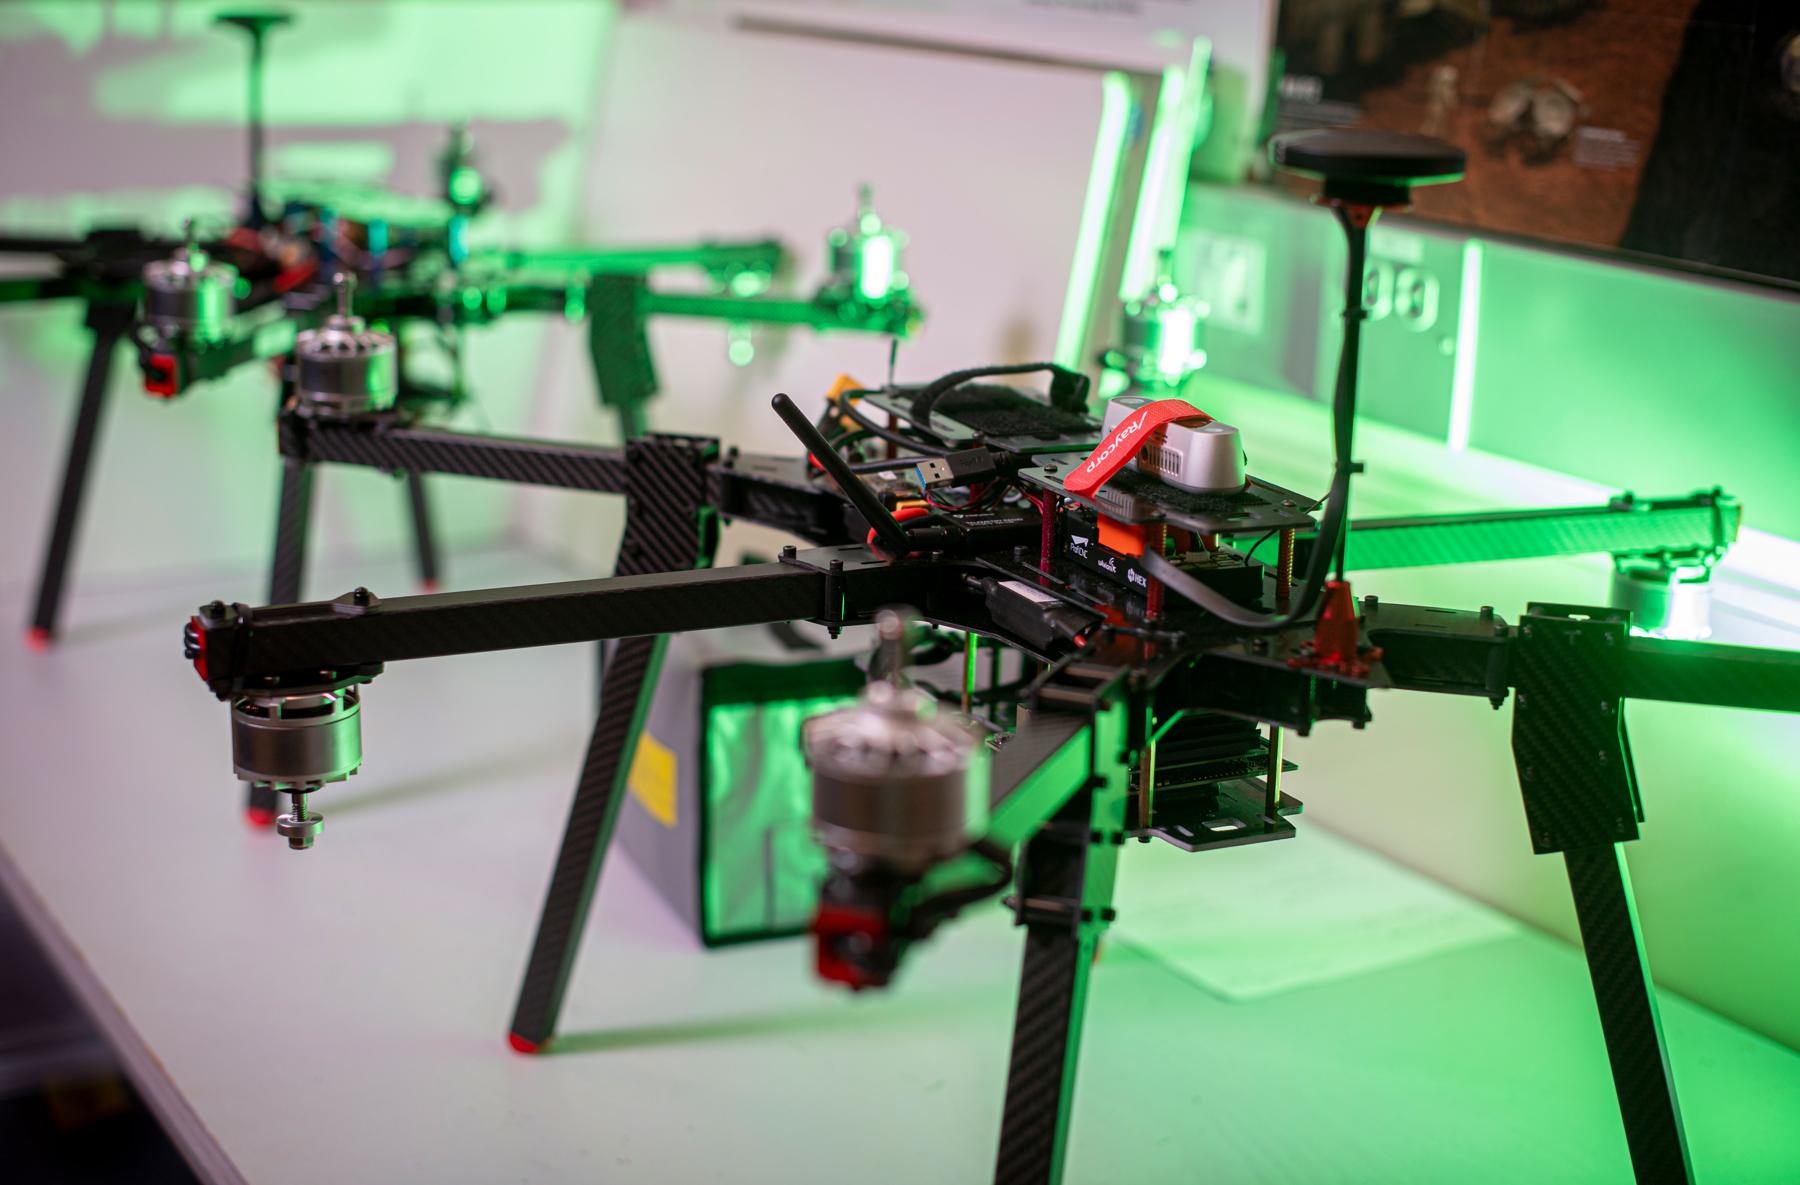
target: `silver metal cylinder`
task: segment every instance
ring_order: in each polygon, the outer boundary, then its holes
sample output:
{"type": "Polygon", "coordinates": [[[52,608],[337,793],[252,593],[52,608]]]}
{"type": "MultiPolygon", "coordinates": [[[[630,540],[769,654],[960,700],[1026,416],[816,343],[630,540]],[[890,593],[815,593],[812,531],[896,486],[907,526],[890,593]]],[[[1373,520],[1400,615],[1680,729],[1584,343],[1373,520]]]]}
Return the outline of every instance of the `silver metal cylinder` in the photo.
{"type": "Polygon", "coordinates": [[[906,235],[883,223],[871,206],[869,186],[860,188],[857,216],[848,224],[831,230],[826,237],[830,274],[822,291],[841,299],[879,305],[908,287],[909,280],[902,268],[906,235]]]}
{"type": "Polygon", "coordinates": [[[233,759],[238,777],[255,784],[290,790],[312,790],[355,774],[362,760],[359,688],[352,686],[338,690],[297,694],[245,693],[232,702],[233,759]]]}
{"type": "Polygon", "coordinates": [[[1208,308],[1203,300],[1181,294],[1170,275],[1171,255],[1166,249],[1161,256],[1158,277],[1145,293],[1122,306],[1118,349],[1109,353],[1108,365],[1123,372],[1130,382],[1131,392],[1163,397],[1205,364],[1204,333],[1208,308]]]}
{"type": "Polygon", "coordinates": [[[1613,607],[1631,611],[1633,631],[1659,637],[1696,640],[1711,636],[1710,619],[1712,594],[1710,566],[1699,562],[1684,563],[1661,556],[1615,557],[1611,599],[1613,607]]]}
{"type": "MultiPolygon", "coordinates": [[[[988,811],[985,764],[976,760],[979,743],[974,734],[951,716],[941,713],[934,698],[902,684],[904,659],[890,657],[890,678],[870,683],[856,705],[809,720],[803,730],[804,749],[813,774],[813,828],[821,843],[836,856],[880,864],[902,873],[916,874],[965,849],[984,829],[988,811]]],[[[885,610],[879,624],[885,642],[894,645],[893,633],[904,637],[904,620],[885,610]]]]}
{"type": "Polygon", "coordinates": [[[396,346],[392,335],[362,328],[361,319],[332,317],[325,326],[299,335],[295,350],[297,407],[305,414],[336,418],[386,410],[393,405],[398,383],[396,346]]]}
{"type": "Polygon", "coordinates": [[[213,261],[192,242],[171,259],[155,261],[145,265],[143,274],[145,319],[160,333],[171,337],[180,333],[197,342],[216,342],[224,339],[235,311],[235,289],[238,279],[238,270],[227,264],[213,261]]]}

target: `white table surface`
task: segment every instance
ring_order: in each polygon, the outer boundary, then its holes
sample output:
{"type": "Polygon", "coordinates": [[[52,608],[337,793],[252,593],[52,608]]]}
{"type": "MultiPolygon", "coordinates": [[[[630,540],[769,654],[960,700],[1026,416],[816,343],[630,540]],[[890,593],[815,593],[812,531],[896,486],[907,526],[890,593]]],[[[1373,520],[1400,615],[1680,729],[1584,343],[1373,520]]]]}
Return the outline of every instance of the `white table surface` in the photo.
{"type": "MultiPolygon", "coordinates": [[[[814,983],[799,940],[702,952],[624,859],[609,861],[553,1056],[521,1057],[506,1048],[504,1031],[587,730],[592,675],[586,646],[397,664],[366,691],[364,772],[315,798],[327,821],[318,848],[304,854],[246,826],[230,767],[227,716],[178,655],[182,618],[211,596],[256,600],[261,576],[245,573],[82,591],[57,650],[0,656],[0,878],[80,991],[187,1155],[210,1182],[973,1182],[992,1171],[1020,943],[999,909],[982,909],[918,951],[897,990],[854,998],[814,983]]],[[[1425,889],[1451,916],[1442,941],[1417,934],[1347,968],[1258,966],[1259,950],[1335,924],[1265,893],[1246,913],[1245,861],[1286,861],[1296,879],[1327,849],[1342,880],[1368,880],[1367,903],[1342,918],[1418,909],[1397,867],[1363,879],[1342,862],[1379,858],[1306,833],[1298,841],[1191,858],[1158,845],[1130,850],[1122,875],[1122,925],[1095,972],[1070,1159],[1070,1181],[1628,1181],[1629,1173],[1582,961],[1571,948],[1425,889]],[[1165,925],[1186,902],[1224,918],[1215,952],[1251,990],[1218,991],[1185,972],[1210,942],[1205,924],[1165,925]]],[[[1663,1010],[1702,1180],[1800,1180],[1800,1056],[1671,996],[1663,1010]]],[[[565,575],[521,552],[453,556],[456,585],[522,583],[565,575]]],[[[359,581],[393,596],[411,589],[399,562],[327,570],[309,591],[329,596],[359,581]]],[[[2,611],[24,620],[27,585],[9,580],[2,611]]]]}

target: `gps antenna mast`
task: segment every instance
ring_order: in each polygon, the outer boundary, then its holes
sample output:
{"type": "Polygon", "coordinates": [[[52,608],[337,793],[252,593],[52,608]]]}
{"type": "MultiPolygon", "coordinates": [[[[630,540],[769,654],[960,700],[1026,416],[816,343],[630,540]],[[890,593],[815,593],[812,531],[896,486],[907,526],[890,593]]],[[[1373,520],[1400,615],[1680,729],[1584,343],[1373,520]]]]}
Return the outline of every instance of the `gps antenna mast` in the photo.
{"type": "Polygon", "coordinates": [[[247,124],[249,151],[249,173],[246,200],[246,225],[258,230],[269,221],[263,204],[265,129],[262,98],[263,92],[264,41],[270,29],[291,23],[293,18],[286,12],[226,12],[215,17],[215,23],[240,28],[249,36],[250,56],[248,75],[247,124]]]}

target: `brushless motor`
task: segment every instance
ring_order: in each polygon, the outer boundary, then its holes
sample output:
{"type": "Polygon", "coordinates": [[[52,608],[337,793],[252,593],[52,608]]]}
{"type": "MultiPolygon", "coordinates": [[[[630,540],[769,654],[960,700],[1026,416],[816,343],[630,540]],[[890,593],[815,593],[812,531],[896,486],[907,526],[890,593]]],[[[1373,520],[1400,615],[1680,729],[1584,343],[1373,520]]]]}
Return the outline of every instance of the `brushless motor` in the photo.
{"type": "Polygon", "coordinates": [[[1198,298],[1181,295],[1169,271],[1169,253],[1164,251],[1158,279],[1143,296],[1125,303],[1120,318],[1120,347],[1106,352],[1105,365],[1124,374],[1129,381],[1128,395],[1147,391],[1171,394],[1205,365],[1204,330],[1208,306],[1198,298]]]}
{"type": "Polygon", "coordinates": [[[906,240],[904,233],[886,225],[871,206],[869,186],[859,189],[859,203],[856,218],[848,225],[834,229],[826,236],[831,273],[824,290],[840,299],[878,305],[903,292],[910,282],[902,267],[902,253],[906,240]]]}
{"type": "Polygon", "coordinates": [[[984,767],[975,761],[978,740],[955,719],[939,711],[935,699],[905,683],[907,618],[897,610],[883,610],[876,622],[886,656],[887,677],[870,683],[856,705],[808,720],[803,732],[804,753],[813,772],[813,829],[831,855],[833,867],[845,871],[876,866],[904,875],[918,875],[934,864],[965,849],[984,829],[988,810],[984,767]]]}
{"type": "Polygon", "coordinates": [[[345,418],[388,409],[393,404],[398,386],[397,346],[393,335],[369,328],[350,311],[354,279],[342,273],[336,279],[337,310],[321,327],[298,334],[294,350],[297,405],[302,413],[327,418],[345,418]]]}
{"type": "Polygon", "coordinates": [[[1632,632],[1658,637],[1693,640],[1711,637],[1711,565],[1693,557],[1678,558],[1659,555],[1615,556],[1611,603],[1616,607],[1631,611],[1632,632]]]}
{"type": "Polygon", "coordinates": [[[161,335],[171,338],[181,336],[199,344],[224,340],[235,309],[235,289],[239,278],[236,268],[214,260],[198,246],[191,223],[187,225],[187,243],[171,258],[146,264],[143,272],[145,320],[161,335]]]}
{"type": "Polygon", "coordinates": [[[259,787],[268,787],[292,795],[293,811],[277,819],[277,829],[296,850],[311,847],[322,826],[321,817],[306,810],[306,794],[355,774],[362,763],[359,687],[353,686],[302,693],[244,693],[233,700],[231,711],[234,764],[238,777],[259,787]]]}

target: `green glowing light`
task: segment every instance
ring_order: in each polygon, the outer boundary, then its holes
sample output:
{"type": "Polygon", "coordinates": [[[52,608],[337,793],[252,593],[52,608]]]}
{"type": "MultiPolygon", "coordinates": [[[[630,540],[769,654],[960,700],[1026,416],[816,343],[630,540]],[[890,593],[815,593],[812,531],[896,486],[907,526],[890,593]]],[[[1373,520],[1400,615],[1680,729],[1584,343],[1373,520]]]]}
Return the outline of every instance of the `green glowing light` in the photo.
{"type": "MultiPolygon", "coordinates": [[[[866,236],[862,241],[858,283],[859,294],[866,300],[876,302],[886,299],[894,290],[897,250],[893,235],[884,231],[866,236]]],[[[872,214],[864,217],[865,223],[872,214]]]]}
{"type": "Polygon", "coordinates": [[[731,275],[727,284],[728,291],[734,296],[745,297],[752,297],[760,295],[768,290],[771,280],[769,273],[756,270],[743,270],[731,275]]]}
{"type": "Polygon", "coordinates": [[[1082,352],[1098,282],[1120,165],[1126,147],[1133,104],[1129,79],[1123,72],[1109,72],[1103,77],[1101,113],[1064,304],[1054,356],[1060,365],[1081,369],[1085,362],[1082,352]]]}
{"type": "Polygon", "coordinates": [[[564,315],[566,320],[573,322],[583,319],[586,314],[586,289],[585,282],[570,284],[564,291],[564,315]]]}
{"type": "Polygon", "coordinates": [[[1159,329],[1156,367],[1159,372],[1177,381],[1203,366],[1206,358],[1204,351],[1196,347],[1198,320],[1198,310],[1190,303],[1180,301],[1172,286],[1168,286],[1168,295],[1163,298],[1177,301],[1166,306],[1158,314],[1159,329]]]}
{"type": "Polygon", "coordinates": [[[497,284],[486,293],[486,302],[489,312],[496,316],[504,312],[507,305],[507,290],[503,284],[497,284]]]}
{"type": "Polygon", "coordinates": [[[484,181],[478,170],[469,166],[459,166],[452,171],[447,179],[446,186],[447,196],[452,203],[459,206],[473,206],[481,200],[484,190],[484,181]]]}
{"type": "Polygon", "coordinates": [[[727,357],[732,364],[741,367],[748,366],[755,357],[754,343],[748,327],[740,325],[730,326],[728,334],[727,357]]]}
{"type": "Polygon", "coordinates": [[[702,828],[703,904],[706,931],[717,936],[804,927],[815,911],[826,862],[809,829],[811,777],[796,739],[807,718],[854,703],[855,697],[838,695],[769,702],[714,704],[706,710],[705,770],[701,780],[708,813],[716,824],[702,828]]]}
{"type": "Polygon", "coordinates": [[[1157,254],[1174,240],[1188,186],[1188,175],[1203,111],[1206,80],[1211,65],[1211,46],[1207,38],[1195,38],[1186,65],[1166,67],[1162,75],[1137,204],[1130,232],[1118,296],[1124,300],[1145,290],[1154,281],[1157,254]]]}

